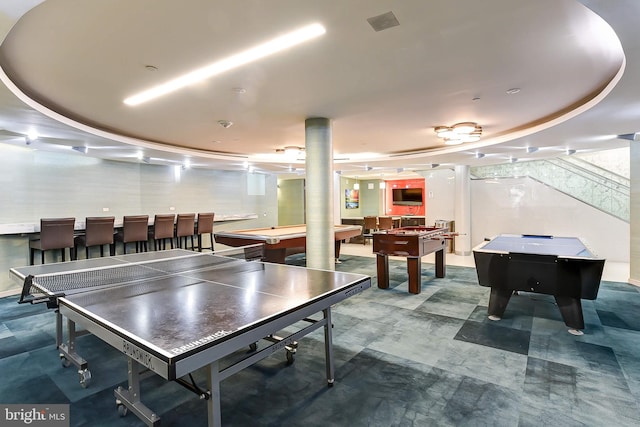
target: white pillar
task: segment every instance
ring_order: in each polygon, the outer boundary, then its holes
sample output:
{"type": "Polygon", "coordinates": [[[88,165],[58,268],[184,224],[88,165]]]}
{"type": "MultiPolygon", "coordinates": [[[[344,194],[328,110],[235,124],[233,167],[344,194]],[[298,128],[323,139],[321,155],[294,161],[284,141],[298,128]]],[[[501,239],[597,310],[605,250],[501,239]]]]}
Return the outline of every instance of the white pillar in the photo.
{"type": "Polygon", "coordinates": [[[630,143],[630,268],[630,276],[628,282],[634,285],[640,286],[640,195],[640,147],[636,141],[630,143]]]}
{"type": "Polygon", "coordinates": [[[470,189],[470,167],[466,165],[455,166],[455,206],[454,211],[455,229],[460,235],[455,238],[455,255],[471,255],[471,212],[470,189]]]}
{"type": "Polygon", "coordinates": [[[332,270],[335,268],[335,260],[333,214],[333,154],[331,124],[330,120],[326,118],[310,118],[305,121],[306,182],[306,255],[307,267],[332,270]]]}

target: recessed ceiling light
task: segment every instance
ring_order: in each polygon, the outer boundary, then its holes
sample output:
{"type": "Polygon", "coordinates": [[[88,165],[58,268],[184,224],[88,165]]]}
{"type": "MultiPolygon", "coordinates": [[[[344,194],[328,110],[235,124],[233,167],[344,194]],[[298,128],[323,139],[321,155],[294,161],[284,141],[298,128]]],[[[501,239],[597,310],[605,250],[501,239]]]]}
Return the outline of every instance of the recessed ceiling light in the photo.
{"type": "Polygon", "coordinates": [[[325,33],[325,28],[319,24],[312,24],[275,38],[236,54],[195,70],[127,98],[123,102],[128,105],[137,105],[183,88],[187,86],[238,67],[281,51],[317,37],[325,33]]]}
{"type": "Polygon", "coordinates": [[[507,94],[511,94],[510,95],[519,93],[522,90],[519,88],[511,88],[506,91],[507,94]]]}

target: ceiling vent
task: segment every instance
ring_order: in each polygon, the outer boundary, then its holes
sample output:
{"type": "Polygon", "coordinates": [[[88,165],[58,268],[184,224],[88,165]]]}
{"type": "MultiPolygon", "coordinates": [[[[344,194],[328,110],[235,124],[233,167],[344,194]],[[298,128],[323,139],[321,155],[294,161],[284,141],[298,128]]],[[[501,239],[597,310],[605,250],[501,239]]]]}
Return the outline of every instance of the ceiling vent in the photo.
{"type": "Polygon", "coordinates": [[[373,17],[367,19],[368,22],[375,31],[377,32],[391,28],[399,25],[399,22],[392,11],[373,17]]]}

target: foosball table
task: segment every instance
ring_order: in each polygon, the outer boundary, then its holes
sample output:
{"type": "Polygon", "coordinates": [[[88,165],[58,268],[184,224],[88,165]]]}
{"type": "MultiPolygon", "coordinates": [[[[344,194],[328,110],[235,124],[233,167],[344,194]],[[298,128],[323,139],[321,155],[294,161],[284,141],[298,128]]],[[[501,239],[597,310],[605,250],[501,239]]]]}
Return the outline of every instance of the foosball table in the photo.
{"type": "Polygon", "coordinates": [[[389,273],[388,256],[399,256],[407,258],[408,286],[410,293],[417,294],[421,293],[421,257],[435,252],[435,271],[437,279],[445,277],[446,263],[445,259],[446,247],[446,240],[452,238],[450,231],[446,228],[418,226],[409,226],[373,233],[373,251],[376,255],[377,263],[378,288],[385,289],[389,288],[389,273]]]}

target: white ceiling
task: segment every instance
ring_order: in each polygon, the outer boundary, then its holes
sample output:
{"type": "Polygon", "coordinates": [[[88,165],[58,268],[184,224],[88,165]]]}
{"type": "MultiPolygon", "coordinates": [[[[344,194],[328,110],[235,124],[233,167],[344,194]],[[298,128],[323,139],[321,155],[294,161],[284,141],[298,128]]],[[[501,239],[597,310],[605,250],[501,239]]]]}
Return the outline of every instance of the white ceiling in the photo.
{"type": "Polygon", "coordinates": [[[224,0],[90,0],[4,0],[0,4],[0,78],[0,143],[24,145],[23,135],[34,129],[42,136],[28,147],[53,150],[77,146],[90,147],[87,155],[137,162],[139,151],[152,164],[178,164],[188,159],[192,166],[241,170],[247,161],[255,170],[283,174],[291,168],[304,169],[304,159],[291,161],[275,151],[286,146],[304,146],[304,120],[310,117],[330,117],[336,170],[350,176],[393,176],[399,167],[409,171],[460,164],[476,165],[563,155],[566,150],[590,151],[629,145],[615,135],[635,133],[640,127],[640,40],[635,19],[640,13],[638,0],[402,0],[303,0],[224,0]],[[307,43],[133,108],[122,103],[127,96],[315,21],[325,26],[326,34],[307,43]],[[432,128],[464,121],[478,122],[484,130],[481,142],[449,147],[437,138],[432,128]],[[375,32],[366,19],[392,11],[401,25],[375,32]],[[217,121],[230,120],[234,125],[225,129],[217,121]],[[518,94],[506,94],[512,87],[521,89],[518,94]],[[528,146],[540,148],[532,154],[525,151],[528,146]],[[477,151],[486,155],[476,160],[477,151]]]}

